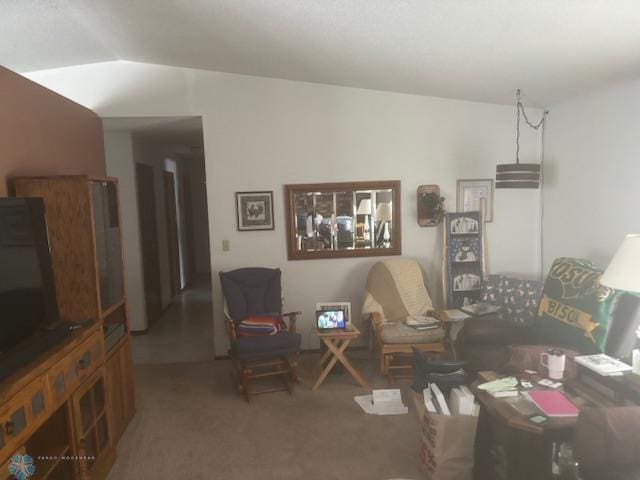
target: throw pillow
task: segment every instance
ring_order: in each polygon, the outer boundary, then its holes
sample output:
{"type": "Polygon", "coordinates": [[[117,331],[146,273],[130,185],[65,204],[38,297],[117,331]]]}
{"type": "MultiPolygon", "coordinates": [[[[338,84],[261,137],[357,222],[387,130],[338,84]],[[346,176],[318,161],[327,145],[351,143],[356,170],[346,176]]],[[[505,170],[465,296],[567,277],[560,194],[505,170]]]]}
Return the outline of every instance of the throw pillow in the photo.
{"type": "Polygon", "coordinates": [[[239,322],[237,329],[238,336],[255,336],[274,335],[281,331],[286,329],[286,325],[280,316],[251,316],[239,322]]]}
{"type": "Polygon", "coordinates": [[[570,347],[582,353],[590,353],[603,352],[611,318],[618,293],[610,288],[600,285],[601,270],[597,268],[590,262],[582,259],[561,257],[555,260],[546,279],[536,321],[536,329],[541,338],[540,342],[570,347]]]}

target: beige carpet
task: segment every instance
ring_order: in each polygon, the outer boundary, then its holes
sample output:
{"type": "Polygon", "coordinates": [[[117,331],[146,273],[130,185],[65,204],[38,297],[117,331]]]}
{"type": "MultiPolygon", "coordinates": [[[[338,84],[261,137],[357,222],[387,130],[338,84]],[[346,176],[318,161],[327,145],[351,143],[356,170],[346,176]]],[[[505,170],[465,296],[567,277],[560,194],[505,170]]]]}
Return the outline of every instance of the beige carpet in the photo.
{"type": "MultiPolygon", "coordinates": [[[[137,480],[202,479],[229,480],[244,479],[279,480],[336,479],[365,480],[398,478],[421,479],[418,465],[419,425],[406,382],[402,383],[403,397],[410,410],[408,415],[394,416],[373,416],[365,414],[353,401],[353,396],[367,392],[355,385],[348,374],[332,374],[316,392],[310,392],[314,355],[303,355],[302,380],[291,397],[287,392],[257,396],[250,405],[236,394],[230,377],[229,362],[152,365],[139,365],[135,367],[137,413],[118,446],[118,457],[108,480],[137,480]]],[[[371,362],[364,357],[355,363],[377,387],[386,387],[387,383],[371,373],[371,362]]]]}

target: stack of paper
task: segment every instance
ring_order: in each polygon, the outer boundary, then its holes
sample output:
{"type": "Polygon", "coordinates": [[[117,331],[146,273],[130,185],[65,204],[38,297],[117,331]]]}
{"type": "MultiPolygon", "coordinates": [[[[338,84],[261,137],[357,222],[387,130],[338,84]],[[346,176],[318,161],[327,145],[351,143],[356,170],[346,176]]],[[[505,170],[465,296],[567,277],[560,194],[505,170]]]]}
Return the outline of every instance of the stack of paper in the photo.
{"type": "Polygon", "coordinates": [[[576,356],[574,360],[577,363],[603,376],[613,376],[622,374],[623,372],[632,370],[632,366],[628,365],[605,354],[598,354],[594,355],[576,356]]]}
{"type": "Polygon", "coordinates": [[[403,404],[400,391],[399,389],[384,389],[382,390],[374,390],[371,395],[356,396],[354,399],[367,414],[385,415],[408,414],[408,408],[403,404]]]}
{"type": "Polygon", "coordinates": [[[424,330],[438,328],[440,324],[438,320],[432,317],[424,316],[408,316],[406,320],[406,325],[419,330],[424,330]]]}
{"type": "Polygon", "coordinates": [[[484,383],[478,386],[478,388],[487,392],[496,398],[517,396],[518,394],[517,388],[518,380],[514,377],[506,377],[484,383]]]}

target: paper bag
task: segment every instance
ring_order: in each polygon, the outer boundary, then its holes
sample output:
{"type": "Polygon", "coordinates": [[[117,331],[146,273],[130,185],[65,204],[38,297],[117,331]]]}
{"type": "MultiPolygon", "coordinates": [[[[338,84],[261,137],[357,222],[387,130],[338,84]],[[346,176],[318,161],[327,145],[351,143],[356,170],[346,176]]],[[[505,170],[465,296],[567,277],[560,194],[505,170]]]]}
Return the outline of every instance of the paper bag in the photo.
{"type": "Polygon", "coordinates": [[[450,416],[435,414],[422,410],[422,436],[419,456],[422,470],[427,480],[471,480],[473,473],[475,439],[478,417],[462,415],[450,416]]]}

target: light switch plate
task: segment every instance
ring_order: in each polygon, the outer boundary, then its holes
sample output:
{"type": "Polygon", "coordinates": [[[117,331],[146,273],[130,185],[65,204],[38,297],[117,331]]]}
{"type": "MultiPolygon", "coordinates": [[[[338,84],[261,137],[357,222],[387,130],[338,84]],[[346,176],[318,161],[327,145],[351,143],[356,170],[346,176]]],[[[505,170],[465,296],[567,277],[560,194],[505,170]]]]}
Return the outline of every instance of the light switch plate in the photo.
{"type": "Polygon", "coordinates": [[[230,244],[229,240],[223,240],[222,243],[222,249],[225,253],[226,252],[230,251],[230,244]]]}

